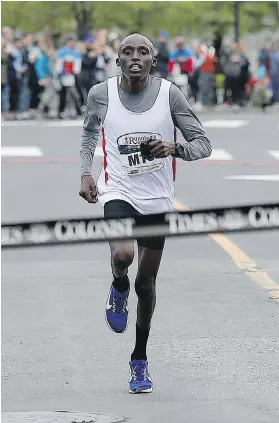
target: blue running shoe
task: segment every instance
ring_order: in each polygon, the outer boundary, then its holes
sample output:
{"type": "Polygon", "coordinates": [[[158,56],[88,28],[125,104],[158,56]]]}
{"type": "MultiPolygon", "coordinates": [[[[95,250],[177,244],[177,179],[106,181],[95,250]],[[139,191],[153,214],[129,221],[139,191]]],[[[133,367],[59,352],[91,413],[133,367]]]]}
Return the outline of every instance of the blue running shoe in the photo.
{"type": "Polygon", "coordinates": [[[127,326],[128,316],[128,304],[129,289],[124,292],[118,292],[112,285],[109,293],[107,302],[106,307],[106,320],[108,325],[114,332],[118,333],[122,333],[126,330],[127,326]]]}
{"type": "Polygon", "coordinates": [[[144,360],[134,360],[129,363],[130,365],[130,371],[131,375],[129,385],[129,393],[151,393],[153,389],[153,385],[148,369],[148,362],[144,360]]]}

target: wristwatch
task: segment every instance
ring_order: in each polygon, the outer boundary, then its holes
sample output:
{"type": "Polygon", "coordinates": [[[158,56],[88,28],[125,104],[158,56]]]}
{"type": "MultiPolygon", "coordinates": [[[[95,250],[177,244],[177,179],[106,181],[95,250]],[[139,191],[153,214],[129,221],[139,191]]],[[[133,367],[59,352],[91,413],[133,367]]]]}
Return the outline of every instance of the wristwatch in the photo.
{"type": "Polygon", "coordinates": [[[179,158],[183,157],[184,151],[183,146],[181,144],[177,143],[175,143],[175,151],[173,155],[173,157],[179,158]]]}

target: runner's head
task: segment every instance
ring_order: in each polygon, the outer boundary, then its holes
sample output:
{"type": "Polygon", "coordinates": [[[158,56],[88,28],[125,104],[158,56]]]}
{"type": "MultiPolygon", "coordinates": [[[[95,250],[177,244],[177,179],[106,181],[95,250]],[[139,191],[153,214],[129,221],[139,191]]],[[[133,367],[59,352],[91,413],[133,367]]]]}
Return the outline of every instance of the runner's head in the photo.
{"type": "Polygon", "coordinates": [[[152,43],[148,38],[140,34],[136,33],[126,36],[122,41],[120,45],[117,61],[117,65],[121,67],[122,72],[125,77],[130,80],[143,80],[150,72],[152,66],[156,66],[156,60],[154,57],[154,47],[152,43]]]}

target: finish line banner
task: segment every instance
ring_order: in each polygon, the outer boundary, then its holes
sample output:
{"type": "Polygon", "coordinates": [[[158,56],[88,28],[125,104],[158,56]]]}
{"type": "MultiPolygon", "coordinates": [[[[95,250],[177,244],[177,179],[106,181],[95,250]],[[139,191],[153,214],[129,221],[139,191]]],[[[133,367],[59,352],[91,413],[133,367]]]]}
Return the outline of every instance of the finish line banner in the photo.
{"type": "Polygon", "coordinates": [[[37,246],[67,244],[91,242],[102,242],[116,240],[135,239],[158,236],[172,237],[181,236],[189,236],[214,233],[234,232],[279,229],[279,203],[274,204],[265,204],[225,208],[206,209],[140,216],[133,218],[110,219],[98,218],[66,219],[6,224],[1,225],[1,240],[3,249],[11,248],[37,246]]]}

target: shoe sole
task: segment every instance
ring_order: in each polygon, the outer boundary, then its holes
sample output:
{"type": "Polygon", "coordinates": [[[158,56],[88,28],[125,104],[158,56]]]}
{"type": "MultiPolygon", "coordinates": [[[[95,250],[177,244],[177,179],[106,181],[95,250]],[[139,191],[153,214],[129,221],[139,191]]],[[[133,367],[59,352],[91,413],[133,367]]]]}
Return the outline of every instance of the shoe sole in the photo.
{"type": "Polygon", "coordinates": [[[129,393],[132,394],[151,393],[153,390],[152,386],[151,388],[143,389],[145,390],[139,389],[138,389],[134,391],[130,389],[129,388],[129,393]]]}
{"type": "MultiPolygon", "coordinates": [[[[127,323],[125,329],[122,331],[118,332],[114,329],[111,326],[107,319],[107,315],[106,311],[107,311],[105,308],[105,318],[107,325],[112,332],[119,334],[125,333],[126,329],[127,331],[128,326],[128,322],[129,318],[128,319],[129,313],[128,314],[127,319],[127,323]]],[[[109,292],[106,304],[107,304],[110,294],[110,290],[109,292]]],[[[128,302],[127,300],[127,304],[128,306],[128,302]]]]}

